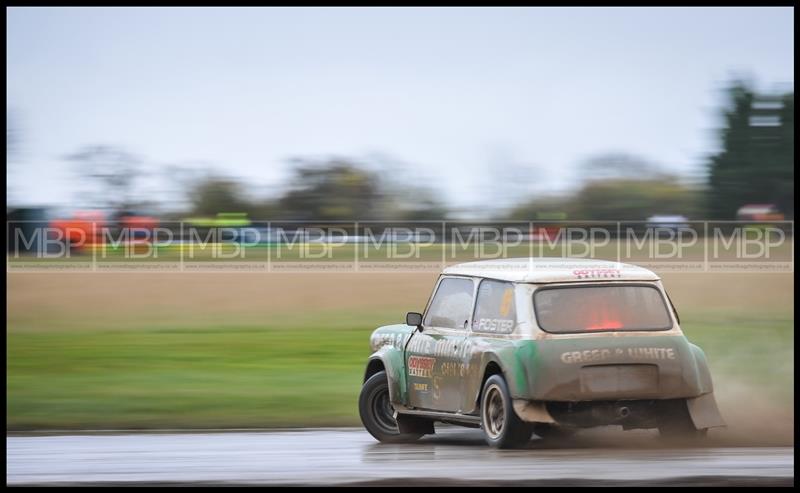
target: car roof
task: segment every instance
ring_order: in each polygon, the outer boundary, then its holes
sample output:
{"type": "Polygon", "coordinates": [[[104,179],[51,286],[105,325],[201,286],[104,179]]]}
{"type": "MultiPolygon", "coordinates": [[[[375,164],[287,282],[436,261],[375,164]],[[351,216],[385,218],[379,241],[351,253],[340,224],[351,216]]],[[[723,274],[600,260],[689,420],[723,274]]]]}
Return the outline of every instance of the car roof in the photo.
{"type": "Polygon", "coordinates": [[[574,282],[621,280],[642,280],[649,281],[660,280],[659,276],[647,269],[633,265],[613,261],[588,259],[539,257],[475,261],[452,265],[443,270],[444,275],[459,275],[488,278],[514,282],[538,283],[574,282]]]}

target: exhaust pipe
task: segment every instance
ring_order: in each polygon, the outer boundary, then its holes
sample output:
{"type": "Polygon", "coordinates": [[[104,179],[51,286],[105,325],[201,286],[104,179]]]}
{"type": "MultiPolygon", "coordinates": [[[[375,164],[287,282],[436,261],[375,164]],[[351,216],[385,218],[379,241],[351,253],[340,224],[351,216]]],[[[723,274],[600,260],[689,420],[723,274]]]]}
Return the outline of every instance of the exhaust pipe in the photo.
{"type": "Polygon", "coordinates": [[[618,408],[617,414],[619,418],[623,419],[628,417],[630,415],[630,411],[628,407],[623,406],[623,407],[618,408]]]}

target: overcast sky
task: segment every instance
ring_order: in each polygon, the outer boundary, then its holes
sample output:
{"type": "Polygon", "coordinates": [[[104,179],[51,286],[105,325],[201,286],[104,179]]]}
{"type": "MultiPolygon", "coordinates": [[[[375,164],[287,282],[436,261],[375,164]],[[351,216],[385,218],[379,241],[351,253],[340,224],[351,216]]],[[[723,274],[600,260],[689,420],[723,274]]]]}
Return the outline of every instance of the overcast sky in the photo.
{"type": "Polygon", "coordinates": [[[615,150],[640,155],[678,173],[690,174],[714,148],[720,90],[735,74],[750,74],[764,90],[794,86],[793,8],[632,9],[628,8],[401,9],[137,8],[11,8],[7,10],[7,102],[23,140],[8,169],[12,196],[29,204],[68,204],[74,197],[74,170],[62,157],[92,143],[117,145],[143,157],[157,174],[168,164],[191,166],[208,165],[244,179],[256,190],[265,190],[287,178],[290,157],[338,155],[366,158],[377,153],[408,164],[395,173],[439,186],[453,205],[474,206],[498,197],[489,185],[507,179],[536,191],[555,191],[576,184],[578,164],[594,155],[615,150]]]}

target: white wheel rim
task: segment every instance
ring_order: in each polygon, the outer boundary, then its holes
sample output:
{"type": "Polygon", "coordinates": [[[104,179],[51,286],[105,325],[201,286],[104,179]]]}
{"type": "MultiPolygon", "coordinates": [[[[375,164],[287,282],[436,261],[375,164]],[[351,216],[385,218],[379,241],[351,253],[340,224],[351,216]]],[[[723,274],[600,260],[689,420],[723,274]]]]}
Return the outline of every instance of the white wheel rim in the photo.
{"type": "Polygon", "coordinates": [[[483,401],[482,411],[482,418],[484,429],[488,436],[492,439],[497,439],[503,432],[505,417],[505,406],[500,386],[493,384],[487,388],[483,401]]]}

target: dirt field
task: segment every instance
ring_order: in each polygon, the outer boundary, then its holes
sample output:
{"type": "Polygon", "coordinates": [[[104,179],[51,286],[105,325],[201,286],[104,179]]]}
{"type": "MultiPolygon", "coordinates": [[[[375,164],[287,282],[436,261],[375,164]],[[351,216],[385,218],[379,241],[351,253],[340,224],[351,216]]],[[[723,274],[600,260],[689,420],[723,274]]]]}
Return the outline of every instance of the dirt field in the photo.
{"type": "Polygon", "coordinates": [[[397,312],[397,320],[403,319],[406,311],[423,310],[437,274],[395,274],[384,276],[368,274],[216,274],[174,274],[164,273],[142,274],[25,274],[9,274],[9,324],[12,330],[95,329],[109,330],[134,328],[212,326],[216,324],[245,325],[263,323],[266,318],[301,324],[311,316],[328,313],[346,316],[348,321],[359,320],[373,325],[375,313],[397,312]]]}
{"type": "MultiPolygon", "coordinates": [[[[99,329],[106,330],[135,328],[207,326],[220,323],[253,324],[266,319],[304,320],[311,314],[349,314],[345,319],[375,325],[375,314],[396,313],[396,320],[402,320],[406,311],[423,310],[437,276],[433,273],[415,274],[290,274],[286,273],[254,274],[107,273],[57,274],[16,273],[7,275],[8,287],[9,330],[99,329]]],[[[728,316],[769,313],[793,318],[793,276],[784,274],[732,274],[675,273],[663,275],[664,284],[682,316],[695,314],[728,316]]]]}

